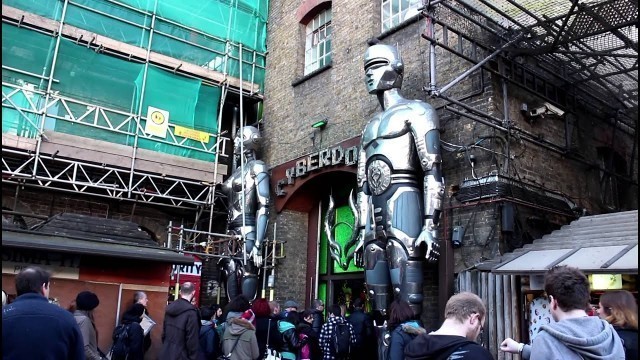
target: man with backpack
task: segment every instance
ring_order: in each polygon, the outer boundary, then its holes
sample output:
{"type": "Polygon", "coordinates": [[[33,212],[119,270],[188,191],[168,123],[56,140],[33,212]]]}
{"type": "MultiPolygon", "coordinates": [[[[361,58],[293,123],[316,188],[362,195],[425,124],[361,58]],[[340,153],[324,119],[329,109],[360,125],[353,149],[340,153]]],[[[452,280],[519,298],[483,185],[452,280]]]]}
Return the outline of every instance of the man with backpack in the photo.
{"type": "Polygon", "coordinates": [[[355,333],[351,324],[347,322],[345,318],[341,316],[341,310],[339,305],[334,304],[329,307],[328,312],[328,317],[327,321],[322,327],[320,337],[320,344],[323,354],[323,360],[343,360],[350,359],[351,349],[356,342],[355,333]]]}
{"type": "Polygon", "coordinates": [[[113,338],[113,344],[111,350],[111,360],[143,360],[144,356],[144,331],[140,324],[142,316],[144,312],[144,305],[137,303],[129,308],[123,315],[122,323],[114,329],[113,338]]]}

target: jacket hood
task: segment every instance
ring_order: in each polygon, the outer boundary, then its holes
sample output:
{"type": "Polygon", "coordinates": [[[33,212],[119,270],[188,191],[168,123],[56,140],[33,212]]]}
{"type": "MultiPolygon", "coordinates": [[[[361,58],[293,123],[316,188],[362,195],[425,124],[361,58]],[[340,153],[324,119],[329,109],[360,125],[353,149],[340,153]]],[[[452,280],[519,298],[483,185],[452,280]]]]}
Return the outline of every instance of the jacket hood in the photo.
{"type": "Polygon", "coordinates": [[[453,352],[458,347],[464,344],[473,342],[461,336],[447,335],[428,335],[426,332],[418,336],[405,347],[405,359],[409,360],[428,359],[439,359],[440,354],[445,354],[453,352]]]}
{"type": "Polygon", "coordinates": [[[232,318],[229,322],[230,328],[229,326],[229,331],[231,335],[235,336],[239,336],[248,331],[255,331],[255,328],[252,323],[245,319],[240,317],[232,318]]]}
{"type": "Polygon", "coordinates": [[[122,322],[124,323],[141,322],[141,317],[144,312],[144,306],[141,304],[137,304],[137,303],[133,305],[123,314],[123,317],[122,322]]]}
{"type": "Polygon", "coordinates": [[[285,332],[285,331],[290,329],[294,329],[295,327],[294,325],[286,321],[279,321],[278,324],[278,330],[281,332],[285,332]]]}
{"type": "Polygon", "coordinates": [[[418,335],[426,333],[426,330],[419,325],[416,321],[409,321],[411,322],[406,322],[402,324],[401,325],[401,330],[408,334],[413,335],[418,335]]]}
{"type": "Polygon", "coordinates": [[[584,358],[613,359],[612,355],[619,341],[617,334],[611,325],[604,320],[591,316],[576,318],[566,319],[559,322],[541,326],[540,331],[545,331],[572,350],[580,354],[584,358]]]}
{"type": "Polygon", "coordinates": [[[173,317],[177,316],[187,311],[196,311],[195,307],[189,302],[183,298],[179,298],[179,299],[173,302],[167,306],[166,311],[166,315],[173,317]]]}

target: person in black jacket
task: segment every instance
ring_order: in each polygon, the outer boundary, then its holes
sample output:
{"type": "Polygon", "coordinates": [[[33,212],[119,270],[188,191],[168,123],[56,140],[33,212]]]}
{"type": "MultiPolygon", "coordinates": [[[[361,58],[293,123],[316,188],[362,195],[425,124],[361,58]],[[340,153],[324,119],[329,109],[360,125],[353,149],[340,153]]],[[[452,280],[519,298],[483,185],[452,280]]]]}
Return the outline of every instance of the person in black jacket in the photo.
{"type": "MultiPolygon", "coordinates": [[[[127,336],[129,348],[129,352],[126,358],[128,360],[143,360],[144,356],[144,331],[140,324],[142,315],[143,315],[145,309],[143,305],[139,303],[135,303],[123,314],[122,323],[127,326],[127,336]]],[[[112,357],[112,360],[121,360],[115,357],[112,357]]]]}
{"type": "Polygon", "coordinates": [[[391,304],[390,307],[388,327],[390,332],[390,341],[387,358],[389,360],[404,360],[404,348],[417,336],[426,332],[414,318],[414,314],[408,302],[396,298],[391,304]]]}
{"type": "Polygon", "coordinates": [[[306,309],[302,314],[302,321],[298,324],[297,329],[298,334],[304,335],[308,339],[309,353],[309,357],[301,357],[302,360],[318,360],[322,359],[322,352],[319,345],[319,333],[312,329],[312,325],[314,318],[315,309],[306,309]]]}
{"type": "Polygon", "coordinates": [[[375,358],[376,356],[375,352],[376,348],[368,345],[376,343],[375,333],[372,319],[368,314],[363,311],[363,303],[360,298],[356,298],[353,302],[353,310],[350,316],[347,317],[347,321],[352,324],[356,338],[356,342],[353,346],[352,352],[356,354],[361,354],[363,358],[375,358]]]}
{"type": "Polygon", "coordinates": [[[623,290],[605,292],[600,298],[598,309],[598,315],[612,325],[622,340],[625,353],[625,360],[638,360],[638,309],[636,301],[634,297],[629,291],[623,290]]]}
{"type": "Polygon", "coordinates": [[[289,311],[285,319],[278,322],[278,329],[283,338],[283,344],[281,350],[282,359],[293,360],[298,359],[298,353],[301,347],[305,345],[308,340],[301,340],[298,335],[296,328],[299,322],[300,314],[296,311],[289,311]]]}
{"type": "Polygon", "coordinates": [[[323,318],[324,320],[324,302],[318,298],[313,301],[313,319],[311,327],[319,335],[324,323],[323,318]]]}
{"type": "Polygon", "coordinates": [[[279,332],[277,324],[278,320],[271,317],[271,311],[268,300],[262,298],[257,298],[252,305],[252,310],[256,318],[256,336],[260,354],[265,354],[267,345],[273,350],[280,351],[283,343],[282,337],[279,332]]]}
{"type": "Polygon", "coordinates": [[[201,324],[199,334],[199,341],[200,345],[198,353],[198,360],[216,360],[221,353],[220,348],[220,338],[215,328],[213,321],[215,314],[213,307],[207,307],[201,307],[200,311],[201,317],[201,324]]]}
{"type": "Polygon", "coordinates": [[[169,360],[182,359],[195,360],[199,349],[199,337],[200,321],[197,309],[191,304],[191,300],[195,295],[195,287],[193,283],[189,282],[185,282],[180,288],[180,298],[168,305],[166,309],[163,325],[162,341],[163,345],[159,358],[161,360],[169,360]]]}

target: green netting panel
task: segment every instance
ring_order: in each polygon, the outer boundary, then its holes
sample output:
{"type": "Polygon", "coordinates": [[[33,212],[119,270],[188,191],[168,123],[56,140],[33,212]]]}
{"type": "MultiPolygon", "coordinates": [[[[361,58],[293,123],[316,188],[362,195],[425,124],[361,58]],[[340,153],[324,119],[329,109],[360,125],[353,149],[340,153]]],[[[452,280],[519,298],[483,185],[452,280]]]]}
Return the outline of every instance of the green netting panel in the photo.
{"type": "Polygon", "coordinates": [[[268,0],[247,0],[243,1],[233,0],[216,0],[186,2],[182,0],[164,0],[158,2],[157,14],[162,17],[201,31],[208,34],[240,43],[260,52],[266,52],[266,28],[268,0]]]}
{"type": "MultiPolygon", "coordinates": [[[[41,122],[42,116],[23,111],[31,108],[29,101],[24,93],[20,92],[14,94],[10,97],[11,101],[18,108],[22,110],[23,115],[17,110],[13,108],[2,106],[2,133],[16,135],[31,138],[36,138],[41,122]]],[[[36,106],[40,105],[43,100],[39,94],[31,93],[30,99],[36,106]]],[[[3,95],[9,95],[15,88],[3,86],[2,91],[3,95]]],[[[2,104],[9,104],[6,100],[2,104]]]]}
{"type": "Polygon", "coordinates": [[[72,3],[69,3],[65,17],[65,23],[126,43],[144,48],[148,48],[148,43],[150,31],[144,28],[150,28],[152,16],[151,13],[138,11],[110,2],[103,0],[76,0],[72,3]]]}
{"type": "Polygon", "coordinates": [[[2,4],[17,8],[23,10],[45,17],[56,20],[60,20],[64,1],[62,0],[2,0],[2,4]]]}
{"type": "MultiPolygon", "coordinates": [[[[14,68],[23,71],[48,77],[52,60],[55,41],[53,37],[26,29],[2,23],[2,62],[3,66],[14,68]]],[[[37,89],[45,90],[47,87],[47,80],[3,68],[2,71],[3,77],[3,81],[19,85],[32,84],[37,89]]]]}
{"type": "Polygon", "coordinates": [[[71,41],[63,40],[61,42],[55,71],[54,78],[59,79],[59,83],[54,83],[53,89],[72,98],[86,101],[91,104],[95,104],[131,113],[137,113],[136,100],[137,94],[135,81],[144,68],[143,64],[129,61],[97,52],[84,46],[78,45],[71,41]]]}

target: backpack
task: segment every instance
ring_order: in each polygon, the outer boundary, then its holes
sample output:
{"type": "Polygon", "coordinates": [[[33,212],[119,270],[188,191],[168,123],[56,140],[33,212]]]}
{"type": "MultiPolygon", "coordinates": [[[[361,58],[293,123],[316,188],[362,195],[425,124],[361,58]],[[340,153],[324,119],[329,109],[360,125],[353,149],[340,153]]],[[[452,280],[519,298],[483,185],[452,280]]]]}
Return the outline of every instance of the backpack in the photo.
{"type": "Polygon", "coordinates": [[[343,323],[341,324],[337,324],[334,333],[334,337],[333,341],[335,350],[335,355],[338,357],[346,357],[350,353],[351,337],[351,326],[347,323],[343,323]]]}
{"type": "Polygon", "coordinates": [[[129,353],[130,348],[129,329],[129,324],[120,324],[114,329],[112,337],[113,343],[110,351],[112,360],[121,359],[126,359],[129,353]]]}

